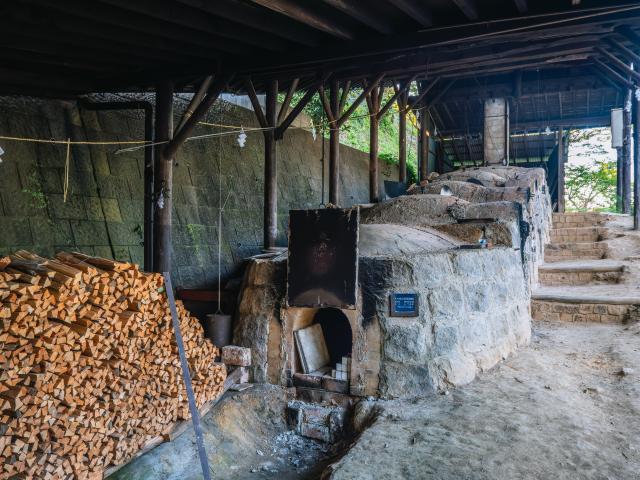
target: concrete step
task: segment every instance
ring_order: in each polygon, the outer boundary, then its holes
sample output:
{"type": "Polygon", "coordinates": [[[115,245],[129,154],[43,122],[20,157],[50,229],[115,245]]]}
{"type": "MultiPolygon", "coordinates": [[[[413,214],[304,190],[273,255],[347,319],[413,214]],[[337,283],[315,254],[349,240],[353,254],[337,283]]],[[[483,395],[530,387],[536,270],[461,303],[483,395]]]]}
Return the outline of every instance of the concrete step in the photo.
{"type": "Polygon", "coordinates": [[[632,285],[620,284],[618,285],[606,285],[547,287],[539,287],[532,292],[532,316],[534,320],[577,322],[615,323],[624,323],[632,319],[637,319],[640,302],[640,289],[632,285]]]}
{"type": "Polygon", "coordinates": [[[611,215],[607,214],[592,212],[571,212],[569,213],[553,213],[553,226],[556,228],[568,228],[601,226],[608,222],[612,218],[611,215]]]}
{"type": "Polygon", "coordinates": [[[613,260],[602,259],[604,260],[585,260],[563,261],[541,265],[539,268],[539,283],[544,286],[565,285],[571,286],[593,284],[616,284],[621,281],[624,271],[624,263],[613,260]]]}
{"type": "Polygon", "coordinates": [[[596,242],[604,238],[603,234],[605,233],[606,229],[602,227],[595,227],[591,226],[589,227],[554,228],[550,232],[550,239],[552,244],[573,243],[596,242]]]}
{"type": "Polygon", "coordinates": [[[598,242],[571,242],[567,243],[553,243],[545,246],[545,263],[549,263],[572,260],[585,259],[603,259],[607,252],[607,244],[598,242]]]}

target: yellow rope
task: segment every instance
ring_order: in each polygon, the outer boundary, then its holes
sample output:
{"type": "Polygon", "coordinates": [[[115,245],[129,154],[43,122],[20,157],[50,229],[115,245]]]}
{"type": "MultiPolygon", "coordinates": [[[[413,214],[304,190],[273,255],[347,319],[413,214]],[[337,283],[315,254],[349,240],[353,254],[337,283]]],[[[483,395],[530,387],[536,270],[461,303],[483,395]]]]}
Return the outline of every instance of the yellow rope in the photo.
{"type": "Polygon", "coordinates": [[[68,137],[66,144],[67,144],[66,152],[65,169],[64,173],[63,196],[63,203],[67,202],[69,187],[70,153],[71,141],[68,137]]]}
{"type": "Polygon", "coordinates": [[[23,137],[0,136],[0,140],[29,142],[38,143],[73,145],[110,145],[133,144],[145,144],[149,142],[143,140],[121,141],[76,141],[64,140],[42,139],[23,137]]]}

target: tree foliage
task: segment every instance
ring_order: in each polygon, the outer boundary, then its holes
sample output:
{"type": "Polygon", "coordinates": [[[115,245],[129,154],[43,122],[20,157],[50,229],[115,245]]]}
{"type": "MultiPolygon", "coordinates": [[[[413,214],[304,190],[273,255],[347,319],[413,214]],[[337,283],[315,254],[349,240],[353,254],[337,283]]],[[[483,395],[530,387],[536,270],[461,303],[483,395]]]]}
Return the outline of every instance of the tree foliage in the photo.
{"type": "Polygon", "coordinates": [[[569,134],[569,145],[572,150],[571,156],[576,160],[576,164],[567,166],[565,172],[566,201],[568,210],[581,211],[615,211],[616,197],[617,162],[611,158],[605,146],[610,142],[610,133],[609,129],[595,128],[591,129],[571,130],[569,134]]]}
{"type": "Polygon", "coordinates": [[[570,210],[583,211],[615,211],[616,201],[616,179],[617,173],[616,162],[611,161],[595,160],[589,165],[581,165],[569,166],[566,170],[566,195],[567,205],[570,210]]]}
{"type": "MultiPolygon", "coordinates": [[[[363,101],[356,109],[347,122],[340,129],[340,142],[364,152],[369,152],[369,113],[366,101],[363,101]]],[[[397,103],[380,119],[379,136],[379,159],[393,165],[399,165],[399,141],[398,114],[397,103]]],[[[407,124],[407,173],[409,182],[415,182],[417,178],[417,123],[414,114],[409,112],[407,124]]],[[[323,132],[326,137],[329,133],[328,121],[324,113],[320,97],[317,93],[306,106],[304,111],[310,118],[319,135],[323,132]]],[[[363,92],[360,88],[350,91],[345,109],[363,92]]],[[[382,106],[386,103],[394,93],[392,89],[386,88],[383,95],[382,106]]],[[[293,97],[292,104],[296,103],[304,93],[300,92],[293,97]]]]}

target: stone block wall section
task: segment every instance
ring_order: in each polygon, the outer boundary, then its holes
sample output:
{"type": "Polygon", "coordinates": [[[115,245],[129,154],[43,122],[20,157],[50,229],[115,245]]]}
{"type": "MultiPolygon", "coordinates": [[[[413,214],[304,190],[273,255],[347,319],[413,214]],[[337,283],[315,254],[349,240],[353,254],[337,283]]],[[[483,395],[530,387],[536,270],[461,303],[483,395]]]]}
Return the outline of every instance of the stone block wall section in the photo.
{"type": "MultiPolygon", "coordinates": [[[[118,146],[73,146],[70,165],[70,192],[67,202],[62,201],[66,146],[62,145],[0,141],[5,153],[0,164],[0,255],[23,248],[49,257],[59,250],[74,250],[123,261],[143,262],[143,150],[115,155],[118,146]]],[[[263,138],[261,132],[249,133],[245,148],[237,146],[235,135],[185,143],[178,155],[174,169],[173,207],[174,229],[174,284],[185,287],[200,287],[214,284],[217,278],[217,245],[218,169],[222,171],[222,195],[227,201],[223,219],[222,271],[225,277],[231,276],[245,257],[260,252],[262,242],[263,188],[263,138]]],[[[20,97],[0,97],[0,135],[35,138],[114,141],[139,140],[144,138],[143,115],[136,112],[101,112],[81,111],[57,101],[43,101],[20,97]]],[[[315,141],[308,130],[292,127],[279,144],[277,165],[279,178],[278,211],[279,245],[286,245],[289,208],[318,208],[323,201],[322,189],[328,185],[328,141],[325,146],[324,183],[321,138],[315,141]]],[[[341,145],[341,197],[343,206],[368,202],[368,154],[341,145]]],[[[216,124],[256,127],[253,111],[219,101],[206,120],[216,124]]],[[[397,168],[381,162],[381,180],[397,178],[397,168]]],[[[221,128],[202,126],[193,135],[220,132],[221,128]]],[[[183,106],[177,103],[176,122],[183,106]]]]}
{"type": "Polygon", "coordinates": [[[581,304],[535,300],[532,304],[532,315],[534,319],[539,320],[583,323],[587,322],[598,323],[606,323],[619,324],[627,322],[632,314],[637,309],[634,305],[614,304],[582,303],[581,304]]]}

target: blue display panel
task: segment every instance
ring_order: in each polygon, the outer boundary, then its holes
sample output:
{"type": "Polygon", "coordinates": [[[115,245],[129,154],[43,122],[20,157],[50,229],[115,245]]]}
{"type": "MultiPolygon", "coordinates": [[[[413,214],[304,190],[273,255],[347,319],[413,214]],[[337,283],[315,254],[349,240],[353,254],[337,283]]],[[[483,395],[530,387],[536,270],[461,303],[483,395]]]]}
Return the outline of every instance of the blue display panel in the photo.
{"type": "Polygon", "coordinates": [[[390,295],[390,310],[391,316],[398,316],[411,317],[418,316],[419,312],[419,308],[418,293],[395,293],[390,295]]]}

